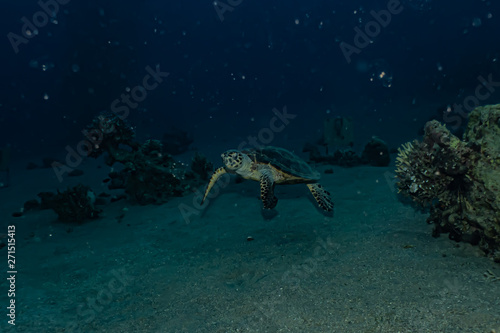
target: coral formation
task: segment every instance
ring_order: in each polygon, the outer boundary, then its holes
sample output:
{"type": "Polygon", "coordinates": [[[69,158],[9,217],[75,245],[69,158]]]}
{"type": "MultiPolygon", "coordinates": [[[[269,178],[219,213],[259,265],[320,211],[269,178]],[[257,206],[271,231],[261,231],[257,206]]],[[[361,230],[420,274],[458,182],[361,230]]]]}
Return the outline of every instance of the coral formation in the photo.
{"type": "Polygon", "coordinates": [[[162,153],[162,144],[156,140],[148,140],[144,144],[139,145],[137,149],[130,152],[119,152],[122,157],[121,161],[124,165],[123,169],[115,175],[110,175],[111,179],[121,178],[126,193],[137,202],[142,205],[154,203],[163,203],[167,201],[169,197],[184,195],[185,187],[181,180],[185,178],[185,171],[183,167],[177,164],[169,154],[162,153]]]}
{"type": "Polygon", "coordinates": [[[389,150],[386,143],[382,140],[374,136],[365,146],[360,157],[352,148],[348,147],[344,149],[337,149],[331,154],[322,155],[318,147],[310,143],[306,143],[303,148],[302,152],[309,152],[309,159],[314,162],[333,165],[337,165],[345,167],[351,167],[366,164],[376,166],[387,166],[390,162],[390,157],[389,150]]]}
{"type": "Polygon", "coordinates": [[[449,233],[451,239],[478,244],[488,254],[500,263],[500,199],[499,195],[500,183],[500,104],[476,108],[471,112],[464,139],[460,140],[436,120],[427,122],[423,142],[416,141],[404,144],[400,149],[397,159],[397,175],[399,179],[398,188],[401,193],[412,198],[416,203],[431,208],[428,223],[435,223],[435,235],[445,232],[449,233]]]}
{"type": "Polygon", "coordinates": [[[135,140],[135,134],[131,126],[115,114],[107,112],[103,112],[99,116],[95,117],[91,123],[84,132],[84,134],[94,145],[88,150],[88,156],[96,158],[107,152],[106,164],[111,166],[116,162],[120,162],[127,161],[129,158],[130,150],[134,150],[138,148],[139,144],[135,140]],[[121,148],[121,146],[127,146],[131,149],[128,150],[121,148]]]}
{"type": "Polygon", "coordinates": [[[94,119],[92,123],[87,129],[87,136],[94,145],[88,155],[96,158],[106,153],[105,163],[110,166],[118,162],[124,166],[120,171],[110,172],[111,181],[109,185],[110,189],[124,188],[128,196],[140,204],[161,204],[167,201],[169,197],[183,196],[194,183],[201,184],[201,180],[186,168],[183,164],[175,162],[171,155],[165,152],[162,142],[155,140],[148,140],[142,144],[135,141],[135,134],[132,128],[116,115],[108,113],[103,113],[94,119]]]}
{"type": "Polygon", "coordinates": [[[42,192],[37,195],[41,198],[41,209],[53,209],[58,215],[59,220],[63,222],[81,223],[88,219],[94,219],[98,217],[101,210],[95,207],[96,196],[94,192],[88,187],[80,184],[63,192],[51,193],[53,192],[42,192]]]}

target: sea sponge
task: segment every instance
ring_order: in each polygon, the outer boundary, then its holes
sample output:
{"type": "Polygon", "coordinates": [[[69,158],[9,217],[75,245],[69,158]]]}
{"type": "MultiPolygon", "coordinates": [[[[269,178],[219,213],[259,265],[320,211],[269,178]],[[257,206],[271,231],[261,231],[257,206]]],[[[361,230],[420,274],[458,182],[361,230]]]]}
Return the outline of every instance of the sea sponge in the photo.
{"type": "Polygon", "coordinates": [[[399,192],[410,197],[417,203],[430,209],[430,216],[427,221],[435,224],[435,235],[448,231],[450,238],[477,244],[488,254],[500,261],[500,124],[500,104],[475,108],[471,113],[463,141],[458,138],[436,120],[426,123],[423,141],[416,141],[404,144],[399,150],[396,173],[399,179],[398,186],[399,192]]]}

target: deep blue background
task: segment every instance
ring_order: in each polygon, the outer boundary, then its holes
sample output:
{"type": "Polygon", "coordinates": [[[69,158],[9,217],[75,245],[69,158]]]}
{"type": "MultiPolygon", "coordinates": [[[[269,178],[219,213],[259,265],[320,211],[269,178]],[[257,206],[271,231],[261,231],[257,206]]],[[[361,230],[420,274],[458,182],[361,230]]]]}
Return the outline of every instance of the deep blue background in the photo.
{"type": "MultiPolygon", "coordinates": [[[[478,85],[477,77],[491,75],[500,82],[499,61],[500,4],[496,1],[436,1],[402,0],[403,12],[393,16],[390,24],[348,65],[339,46],[342,41],[352,44],[356,26],[362,28],[373,19],[369,11],[386,9],[388,1],[302,1],[244,0],[220,20],[211,1],[72,1],[60,7],[56,24],[50,23],[15,54],[7,37],[8,32],[20,33],[22,16],[30,17],[41,9],[36,1],[1,1],[0,14],[2,73],[0,87],[0,146],[11,143],[18,155],[46,152],[63,154],[65,145],[73,145],[83,137],[80,132],[99,111],[109,110],[111,102],[128,88],[140,84],[146,72],[145,67],[158,65],[171,75],[130,114],[129,122],[137,127],[138,137],[159,137],[172,125],[192,132],[199,144],[222,137],[235,139],[257,131],[270,121],[272,108],[281,108],[286,105],[289,111],[300,116],[288,134],[308,140],[318,134],[325,116],[348,115],[354,118],[359,134],[359,146],[367,136],[378,135],[394,145],[415,137],[427,119],[437,114],[437,107],[460,102],[478,85]],[[381,80],[369,81],[378,63],[394,76],[391,87],[383,87],[381,80]],[[472,25],[479,18],[482,24],[472,25]],[[42,71],[42,63],[49,67],[42,71]]],[[[491,104],[499,101],[498,92],[484,103],[491,104]]]]}

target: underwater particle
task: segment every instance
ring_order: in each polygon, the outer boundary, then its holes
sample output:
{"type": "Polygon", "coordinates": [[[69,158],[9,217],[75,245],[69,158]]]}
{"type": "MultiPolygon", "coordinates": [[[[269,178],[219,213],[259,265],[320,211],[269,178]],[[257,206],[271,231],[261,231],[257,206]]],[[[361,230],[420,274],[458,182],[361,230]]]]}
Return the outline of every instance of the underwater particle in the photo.
{"type": "Polygon", "coordinates": [[[475,27],[480,27],[482,24],[482,20],[480,18],[476,17],[474,18],[473,18],[472,22],[472,26],[475,27]]]}
{"type": "Polygon", "coordinates": [[[49,96],[46,92],[43,97],[44,100],[48,100],[49,98],[49,96]]]}
{"type": "Polygon", "coordinates": [[[392,84],[393,77],[392,70],[388,62],[383,59],[378,59],[369,65],[370,71],[370,81],[375,83],[384,87],[391,88],[392,84]]]}
{"type": "Polygon", "coordinates": [[[76,73],[80,71],[80,68],[78,64],[73,64],[71,68],[74,73],[76,73]]]}
{"type": "Polygon", "coordinates": [[[249,241],[253,241],[255,239],[251,236],[247,236],[247,239],[245,240],[249,241]]]}

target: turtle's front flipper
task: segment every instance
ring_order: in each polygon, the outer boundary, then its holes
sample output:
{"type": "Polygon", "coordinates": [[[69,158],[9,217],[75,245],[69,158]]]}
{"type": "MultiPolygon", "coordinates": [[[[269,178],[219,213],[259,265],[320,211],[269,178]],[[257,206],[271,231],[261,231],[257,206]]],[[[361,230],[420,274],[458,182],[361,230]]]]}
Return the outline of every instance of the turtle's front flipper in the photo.
{"type": "Polygon", "coordinates": [[[320,184],[314,183],[312,184],[307,184],[308,187],[319,206],[319,207],[323,209],[324,211],[329,212],[333,211],[334,204],[333,203],[330,197],[330,193],[323,188],[320,184]]]}
{"type": "Polygon", "coordinates": [[[265,172],[260,176],[261,197],[263,204],[264,209],[273,209],[276,205],[278,201],[278,200],[274,195],[274,182],[271,177],[272,176],[265,172]]]}
{"type": "Polygon", "coordinates": [[[221,167],[216,170],[215,171],[211,177],[209,182],[206,188],[201,204],[203,204],[208,194],[217,181],[220,177],[221,176],[226,173],[226,169],[223,167],[221,167]]]}

